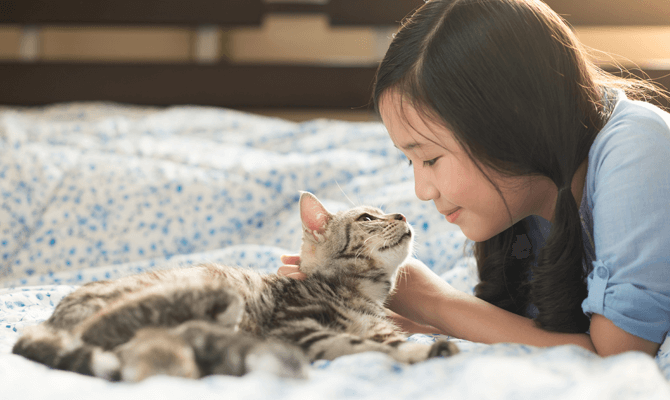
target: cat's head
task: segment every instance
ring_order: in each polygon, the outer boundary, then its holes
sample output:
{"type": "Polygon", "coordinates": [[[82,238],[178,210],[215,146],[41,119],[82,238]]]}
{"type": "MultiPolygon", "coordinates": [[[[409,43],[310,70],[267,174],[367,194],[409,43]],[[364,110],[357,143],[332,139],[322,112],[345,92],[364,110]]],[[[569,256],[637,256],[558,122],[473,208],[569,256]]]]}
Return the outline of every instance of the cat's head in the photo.
{"type": "Polygon", "coordinates": [[[364,275],[378,276],[388,282],[394,280],[397,269],[408,257],[412,251],[413,241],[413,230],[402,214],[387,214],[377,208],[362,206],[331,214],[315,196],[307,192],[302,192],[300,199],[300,211],[303,227],[303,235],[300,270],[308,276],[316,272],[329,276],[364,275]]]}

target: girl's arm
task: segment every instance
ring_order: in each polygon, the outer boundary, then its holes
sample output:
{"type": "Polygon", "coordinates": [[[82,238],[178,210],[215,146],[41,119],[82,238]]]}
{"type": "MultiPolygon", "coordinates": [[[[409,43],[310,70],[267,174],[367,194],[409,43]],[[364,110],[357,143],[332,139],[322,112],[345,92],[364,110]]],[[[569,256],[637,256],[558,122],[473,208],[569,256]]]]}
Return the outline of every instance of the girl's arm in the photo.
{"type": "MultiPolygon", "coordinates": [[[[389,301],[389,316],[404,330],[411,333],[440,333],[472,341],[490,344],[504,342],[519,343],[542,347],[570,344],[578,345],[602,356],[606,356],[634,350],[642,351],[654,357],[661,345],[640,338],[624,331],[599,314],[593,314],[590,329],[591,335],[550,332],[537,327],[531,319],[514,314],[453,288],[418,260],[413,259],[404,266],[405,270],[398,281],[395,292],[389,301]]],[[[279,269],[279,274],[298,279],[304,279],[305,275],[299,271],[298,266],[299,256],[283,256],[282,261],[286,264],[279,269]]]]}
{"type": "Polygon", "coordinates": [[[602,316],[594,314],[591,326],[591,335],[550,332],[537,327],[531,319],[523,317],[499,308],[478,298],[455,289],[436,275],[431,270],[418,260],[412,260],[405,267],[405,272],[398,281],[397,289],[389,304],[391,310],[421,325],[431,326],[448,335],[472,341],[490,344],[504,342],[520,343],[541,347],[568,344],[574,344],[604,356],[631,350],[643,351],[653,356],[657,352],[660,345],[640,338],[623,331],[602,316]]]}
{"type": "Polygon", "coordinates": [[[640,338],[625,331],[615,325],[610,320],[599,314],[593,314],[591,320],[590,331],[591,337],[598,354],[602,356],[614,355],[628,351],[642,351],[654,357],[660,348],[660,344],[640,338]]]}

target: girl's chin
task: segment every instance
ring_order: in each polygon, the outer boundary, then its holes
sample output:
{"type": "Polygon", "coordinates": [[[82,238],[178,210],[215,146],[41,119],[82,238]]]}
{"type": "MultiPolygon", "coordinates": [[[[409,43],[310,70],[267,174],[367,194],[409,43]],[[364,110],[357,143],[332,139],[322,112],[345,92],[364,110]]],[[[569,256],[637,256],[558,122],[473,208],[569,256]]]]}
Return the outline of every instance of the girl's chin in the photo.
{"type": "Polygon", "coordinates": [[[482,242],[487,240],[491,238],[497,234],[497,233],[475,228],[476,229],[471,229],[471,227],[465,224],[459,226],[464,235],[470,240],[474,242],[482,242]]]}

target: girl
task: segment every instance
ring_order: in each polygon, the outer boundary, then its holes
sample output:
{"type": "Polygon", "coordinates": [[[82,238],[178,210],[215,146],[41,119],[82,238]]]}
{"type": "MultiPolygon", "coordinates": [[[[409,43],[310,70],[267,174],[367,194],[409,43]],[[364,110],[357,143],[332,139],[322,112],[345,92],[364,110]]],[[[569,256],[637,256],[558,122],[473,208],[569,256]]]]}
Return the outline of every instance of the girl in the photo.
{"type": "MultiPolygon", "coordinates": [[[[433,201],[438,211],[473,240],[480,281],[473,296],[455,290],[416,259],[406,264],[407,273],[389,304],[394,319],[409,332],[436,332],[483,343],[513,342],[539,346],[575,344],[605,356],[635,349],[654,355],[670,329],[670,174],[667,167],[670,156],[670,115],[647,103],[631,100],[647,93],[664,94],[646,82],[623,80],[604,73],[589,61],[567,24],[540,0],[432,0],[403,22],[378,70],[374,92],[374,104],[396,147],[407,156],[414,171],[416,196],[422,200],[433,201]]],[[[301,278],[296,266],[284,266],[278,273],[301,278]]],[[[286,256],[284,264],[299,264],[299,260],[286,256]]]]}

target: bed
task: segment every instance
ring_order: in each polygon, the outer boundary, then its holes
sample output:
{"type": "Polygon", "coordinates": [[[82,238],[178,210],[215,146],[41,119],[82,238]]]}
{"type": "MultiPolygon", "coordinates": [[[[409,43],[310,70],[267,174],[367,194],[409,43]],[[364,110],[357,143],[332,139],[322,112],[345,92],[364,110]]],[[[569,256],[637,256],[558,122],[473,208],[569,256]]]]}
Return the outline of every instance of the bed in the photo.
{"type": "MultiPolygon", "coordinates": [[[[515,344],[486,345],[450,338],[462,348],[457,356],[406,366],[374,352],[313,363],[308,380],[291,380],[255,373],[242,377],[212,376],[196,381],[158,376],[136,384],[116,383],[47,368],[10,353],[23,329],[47,319],[60,299],[82,284],[159,268],[179,267],[204,261],[247,266],[272,274],[280,265],[279,256],[298,252],[301,229],[297,204],[300,189],[313,192],[333,211],[364,203],[379,206],[390,212],[402,212],[417,231],[416,256],[455,287],[470,293],[477,281],[470,245],[458,228],[437,217],[433,206],[415,199],[412,172],[380,123],[317,119],[299,122],[242,111],[254,107],[298,107],[350,109],[367,105],[374,67],[306,65],[156,65],[39,62],[30,63],[0,62],[0,184],[0,391],[3,399],[146,398],[312,399],[396,399],[471,398],[532,399],[619,398],[670,399],[670,340],[663,344],[656,358],[633,352],[603,359],[573,345],[545,349],[515,344]],[[210,73],[223,78],[212,88],[210,73]],[[245,96],[236,96],[236,87],[246,87],[245,96]],[[265,80],[259,85],[251,84],[259,73],[265,80]],[[130,80],[125,78],[140,73],[146,79],[130,80]],[[183,83],[165,85],[173,79],[183,83]]],[[[226,20],[212,20],[213,10],[193,15],[178,12],[177,2],[165,2],[165,11],[152,20],[151,3],[118,0],[117,7],[95,15],[97,1],[88,1],[90,8],[76,10],[79,2],[62,0],[60,10],[38,8],[49,1],[6,1],[2,22],[27,23],[176,23],[257,24],[263,12],[328,13],[335,24],[394,24],[418,2],[396,2],[383,13],[369,12],[379,8],[380,2],[338,1],[290,4],[246,0],[221,2],[193,1],[194,6],[230,7],[226,20]],[[349,14],[341,10],[361,6],[361,10],[349,14]]],[[[657,14],[627,14],[637,24],[658,24],[657,14]]],[[[411,341],[434,342],[432,335],[413,335],[411,341]]],[[[556,7],[574,7],[580,3],[554,1],[556,7]]],[[[644,70],[651,76],[664,76],[663,70],[644,70]]]]}

